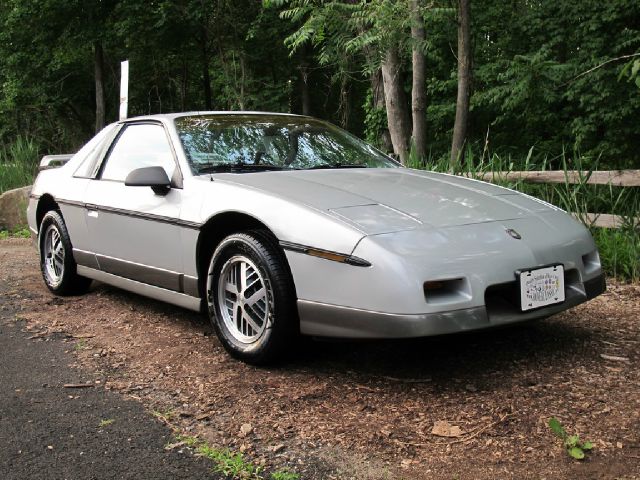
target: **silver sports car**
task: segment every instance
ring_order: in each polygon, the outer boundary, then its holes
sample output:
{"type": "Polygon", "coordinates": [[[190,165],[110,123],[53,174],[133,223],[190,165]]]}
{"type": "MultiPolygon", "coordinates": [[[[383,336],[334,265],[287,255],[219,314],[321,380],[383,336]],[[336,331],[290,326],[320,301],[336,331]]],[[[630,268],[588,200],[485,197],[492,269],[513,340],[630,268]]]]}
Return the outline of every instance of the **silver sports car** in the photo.
{"type": "MultiPolygon", "coordinates": [[[[328,123],[306,117],[284,114],[207,112],[158,115],[135,118],[109,125],[59,168],[43,169],[33,186],[28,211],[30,229],[37,238],[44,281],[53,294],[82,294],[93,279],[193,310],[206,311],[223,345],[234,356],[253,363],[266,363],[290,349],[297,335],[352,338],[397,338],[436,335],[498,326],[547,316],[568,309],[605,291],[605,284],[597,249],[587,229],[560,209],[536,199],[499,186],[455,176],[405,168],[361,140],[328,123]]],[[[53,163],[45,156],[43,167],[53,163]]]]}

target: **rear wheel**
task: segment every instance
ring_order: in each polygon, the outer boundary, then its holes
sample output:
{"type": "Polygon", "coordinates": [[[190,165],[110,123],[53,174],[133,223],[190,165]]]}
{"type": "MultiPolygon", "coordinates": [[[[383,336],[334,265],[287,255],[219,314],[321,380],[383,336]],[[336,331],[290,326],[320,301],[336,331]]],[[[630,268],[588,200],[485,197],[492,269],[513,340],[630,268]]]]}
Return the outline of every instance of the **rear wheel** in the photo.
{"type": "Polygon", "coordinates": [[[39,228],[39,246],[41,271],[46,285],[54,294],[62,296],[85,293],[89,288],[91,280],[77,274],[77,266],[73,257],[73,253],[68,231],[60,213],[56,211],[49,211],[44,217],[39,228]]]}
{"type": "Polygon", "coordinates": [[[267,232],[260,230],[231,234],[223,240],[214,252],[209,265],[206,289],[209,317],[223,345],[231,355],[249,363],[262,364],[276,360],[293,347],[293,342],[297,329],[297,313],[295,307],[295,293],[284,255],[273,237],[267,232]]]}

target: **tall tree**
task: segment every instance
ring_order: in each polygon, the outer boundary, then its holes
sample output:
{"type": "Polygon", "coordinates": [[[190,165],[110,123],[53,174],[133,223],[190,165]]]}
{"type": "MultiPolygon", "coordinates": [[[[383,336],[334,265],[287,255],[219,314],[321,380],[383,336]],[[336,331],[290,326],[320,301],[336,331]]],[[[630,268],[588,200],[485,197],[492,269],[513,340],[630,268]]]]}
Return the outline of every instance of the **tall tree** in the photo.
{"type": "Polygon", "coordinates": [[[425,159],[427,155],[426,96],[426,60],[424,52],[424,44],[426,40],[424,21],[421,10],[422,0],[410,0],[411,20],[412,54],[412,137],[416,155],[421,161],[425,159]]]}
{"type": "Polygon", "coordinates": [[[457,47],[458,57],[458,84],[456,106],[456,111],[452,141],[450,161],[451,168],[453,168],[464,158],[464,148],[467,138],[467,130],[469,118],[469,108],[471,76],[471,54],[470,0],[458,0],[458,43],[457,47]]]}
{"type": "Polygon", "coordinates": [[[408,158],[409,148],[409,142],[411,135],[411,125],[402,78],[402,68],[397,48],[390,48],[387,52],[382,64],[382,72],[384,84],[385,101],[387,114],[388,126],[394,151],[398,156],[402,164],[406,164],[408,158]]]}
{"type": "Polygon", "coordinates": [[[104,128],[106,119],[104,84],[104,59],[102,43],[99,41],[94,42],[94,66],[95,88],[95,101],[96,105],[95,122],[95,131],[97,132],[104,128]]]}

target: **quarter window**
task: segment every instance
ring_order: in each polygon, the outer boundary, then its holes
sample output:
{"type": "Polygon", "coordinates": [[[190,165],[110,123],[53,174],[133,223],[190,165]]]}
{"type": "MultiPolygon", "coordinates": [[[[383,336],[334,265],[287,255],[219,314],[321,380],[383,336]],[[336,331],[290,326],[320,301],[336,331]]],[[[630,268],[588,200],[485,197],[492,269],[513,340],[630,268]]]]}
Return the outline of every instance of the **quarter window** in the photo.
{"type": "Polygon", "coordinates": [[[163,127],[155,124],[128,125],[123,133],[118,138],[107,159],[101,178],[107,180],[124,181],[130,172],[139,168],[154,166],[160,166],[164,168],[169,178],[173,176],[176,166],[171,148],[163,127]]]}

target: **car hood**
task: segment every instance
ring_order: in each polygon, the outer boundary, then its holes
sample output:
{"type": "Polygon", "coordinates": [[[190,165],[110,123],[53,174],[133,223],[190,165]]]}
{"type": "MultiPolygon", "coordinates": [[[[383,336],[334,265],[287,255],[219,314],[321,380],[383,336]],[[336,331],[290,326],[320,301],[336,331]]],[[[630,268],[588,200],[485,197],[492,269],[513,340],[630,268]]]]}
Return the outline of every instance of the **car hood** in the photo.
{"type": "Polygon", "coordinates": [[[367,234],[374,234],[413,229],[428,226],[438,228],[523,218],[556,209],[546,203],[511,190],[484,182],[451,175],[401,168],[372,169],[362,168],[358,169],[340,169],[284,171],[236,174],[216,174],[213,178],[256,189],[307,205],[354,225],[367,234]]]}

